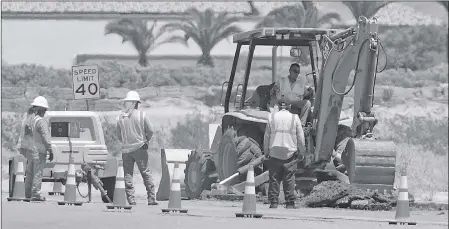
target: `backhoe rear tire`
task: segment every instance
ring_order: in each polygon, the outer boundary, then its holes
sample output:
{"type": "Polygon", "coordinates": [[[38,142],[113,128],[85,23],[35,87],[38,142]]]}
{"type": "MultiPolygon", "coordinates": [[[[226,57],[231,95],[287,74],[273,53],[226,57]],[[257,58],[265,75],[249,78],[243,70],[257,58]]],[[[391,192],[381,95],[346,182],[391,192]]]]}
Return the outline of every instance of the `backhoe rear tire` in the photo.
{"type": "Polygon", "coordinates": [[[184,171],[185,175],[184,181],[186,194],[189,199],[198,199],[201,195],[204,190],[211,190],[211,185],[216,181],[208,176],[215,171],[215,165],[212,159],[211,154],[200,151],[193,151],[188,157],[188,159],[186,163],[186,167],[184,171]]]}

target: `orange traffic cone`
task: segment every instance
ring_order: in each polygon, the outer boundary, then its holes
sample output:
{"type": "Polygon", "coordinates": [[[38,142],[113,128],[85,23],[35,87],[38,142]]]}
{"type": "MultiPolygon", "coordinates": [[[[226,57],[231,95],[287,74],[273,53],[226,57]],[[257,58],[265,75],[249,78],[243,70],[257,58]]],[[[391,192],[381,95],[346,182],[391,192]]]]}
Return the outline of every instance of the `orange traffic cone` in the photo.
{"type": "Polygon", "coordinates": [[[62,186],[63,186],[61,182],[56,182],[56,180],[53,184],[53,191],[48,193],[50,194],[48,195],[64,195],[64,192],[62,190],[62,186]]]}
{"type": "Polygon", "coordinates": [[[164,209],[162,209],[162,212],[166,213],[167,212],[174,212],[187,213],[188,211],[187,209],[183,209],[181,206],[181,192],[180,177],[179,164],[175,162],[174,168],[171,186],[170,189],[168,208],[164,209]]]}
{"type": "Polygon", "coordinates": [[[29,200],[25,197],[25,193],[24,174],[24,168],[23,163],[22,161],[18,161],[16,170],[15,183],[14,182],[13,196],[6,199],[9,201],[27,201],[29,200]]]}
{"type": "Polygon", "coordinates": [[[402,173],[400,180],[400,184],[397,202],[396,205],[396,212],[395,219],[394,221],[390,221],[389,224],[399,224],[403,225],[405,224],[412,225],[416,225],[417,223],[409,220],[410,216],[409,202],[408,195],[408,189],[406,172],[405,169],[402,173]]]}
{"type": "Polygon", "coordinates": [[[264,215],[257,213],[256,212],[256,201],[255,184],[254,169],[252,165],[250,165],[247,173],[247,177],[245,189],[244,196],[242,211],[241,213],[235,213],[237,218],[238,217],[260,218],[264,215]]]}
{"type": "Polygon", "coordinates": [[[75,172],[75,167],[73,157],[70,156],[70,158],[68,168],[68,172],[65,191],[64,196],[64,201],[60,201],[59,200],[58,205],[70,205],[81,206],[83,203],[79,201],[76,201],[76,193],[75,172]]]}
{"type": "Polygon", "coordinates": [[[133,207],[127,204],[125,189],[124,172],[123,165],[123,161],[119,160],[117,171],[115,186],[113,197],[113,201],[112,205],[107,205],[107,209],[124,209],[129,210],[133,207]]]}

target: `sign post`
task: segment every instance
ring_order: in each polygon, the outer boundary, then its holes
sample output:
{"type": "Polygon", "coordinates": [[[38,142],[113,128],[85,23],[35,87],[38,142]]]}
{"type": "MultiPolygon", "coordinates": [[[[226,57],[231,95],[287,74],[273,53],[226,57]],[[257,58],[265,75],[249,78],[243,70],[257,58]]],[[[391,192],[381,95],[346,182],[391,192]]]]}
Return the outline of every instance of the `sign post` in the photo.
{"type": "Polygon", "coordinates": [[[87,110],[89,110],[89,105],[88,100],[96,99],[100,99],[99,71],[98,65],[80,65],[76,66],[72,66],[72,72],[73,88],[74,100],[85,100],[86,102],[87,110]]]}

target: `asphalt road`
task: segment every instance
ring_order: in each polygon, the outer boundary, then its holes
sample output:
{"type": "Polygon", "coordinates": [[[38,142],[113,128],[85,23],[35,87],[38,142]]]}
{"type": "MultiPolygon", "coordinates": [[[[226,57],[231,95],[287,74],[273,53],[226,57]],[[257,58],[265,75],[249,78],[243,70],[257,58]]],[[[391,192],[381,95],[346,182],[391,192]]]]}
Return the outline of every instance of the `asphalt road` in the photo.
{"type": "MultiPolygon", "coordinates": [[[[46,203],[8,202],[4,193],[2,199],[2,228],[9,229],[27,229],[31,227],[35,229],[79,229],[102,228],[113,229],[118,228],[122,229],[133,228],[165,228],[169,229],[196,228],[208,228],[221,229],[257,227],[257,229],[270,228],[280,228],[281,224],[283,228],[319,229],[326,228],[365,229],[386,228],[390,227],[399,228],[409,228],[414,226],[400,225],[388,225],[388,221],[394,218],[395,211],[381,212],[330,209],[326,208],[314,209],[307,208],[290,210],[281,207],[277,209],[268,209],[267,205],[257,204],[257,212],[263,214],[263,218],[259,219],[251,218],[236,218],[234,214],[241,211],[241,203],[235,202],[211,201],[182,201],[182,207],[188,210],[187,214],[176,213],[164,214],[161,209],[167,207],[167,202],[160,202],[160,206],[146,206],[144,200],[138,200],[138,204],[129,211],[123,210],[108,211],[105,204],[98,202],[96,197],[94,203],[85,203],[81,206],[59,206],[55,201],[62,200],[63,196],[49,197],[46,203]]],[[[448,211],[411,211],[411,219],[419,224],[413,228],[448,228],[448,211]]]]}

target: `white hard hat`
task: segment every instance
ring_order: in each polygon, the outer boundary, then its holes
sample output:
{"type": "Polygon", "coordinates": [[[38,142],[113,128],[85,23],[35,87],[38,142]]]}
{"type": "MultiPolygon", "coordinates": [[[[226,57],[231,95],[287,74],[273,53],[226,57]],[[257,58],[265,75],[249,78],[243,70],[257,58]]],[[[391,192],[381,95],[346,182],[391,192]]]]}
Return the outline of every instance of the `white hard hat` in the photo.
{"type": "Polygon", "coordinates": [[[48,109],[49,108],[48,103],[46,98],[42,96],[39,96],[34,99],[34,100],[31,104],[32,106],[36,106],[41,107],[48,109]]]}
{"type": "Polygon", "coordinates": [[[129,91],[126,96],[124,100],[125,101],[140,101],[140,97],[138,93],[135,91],[129,91]]]}

